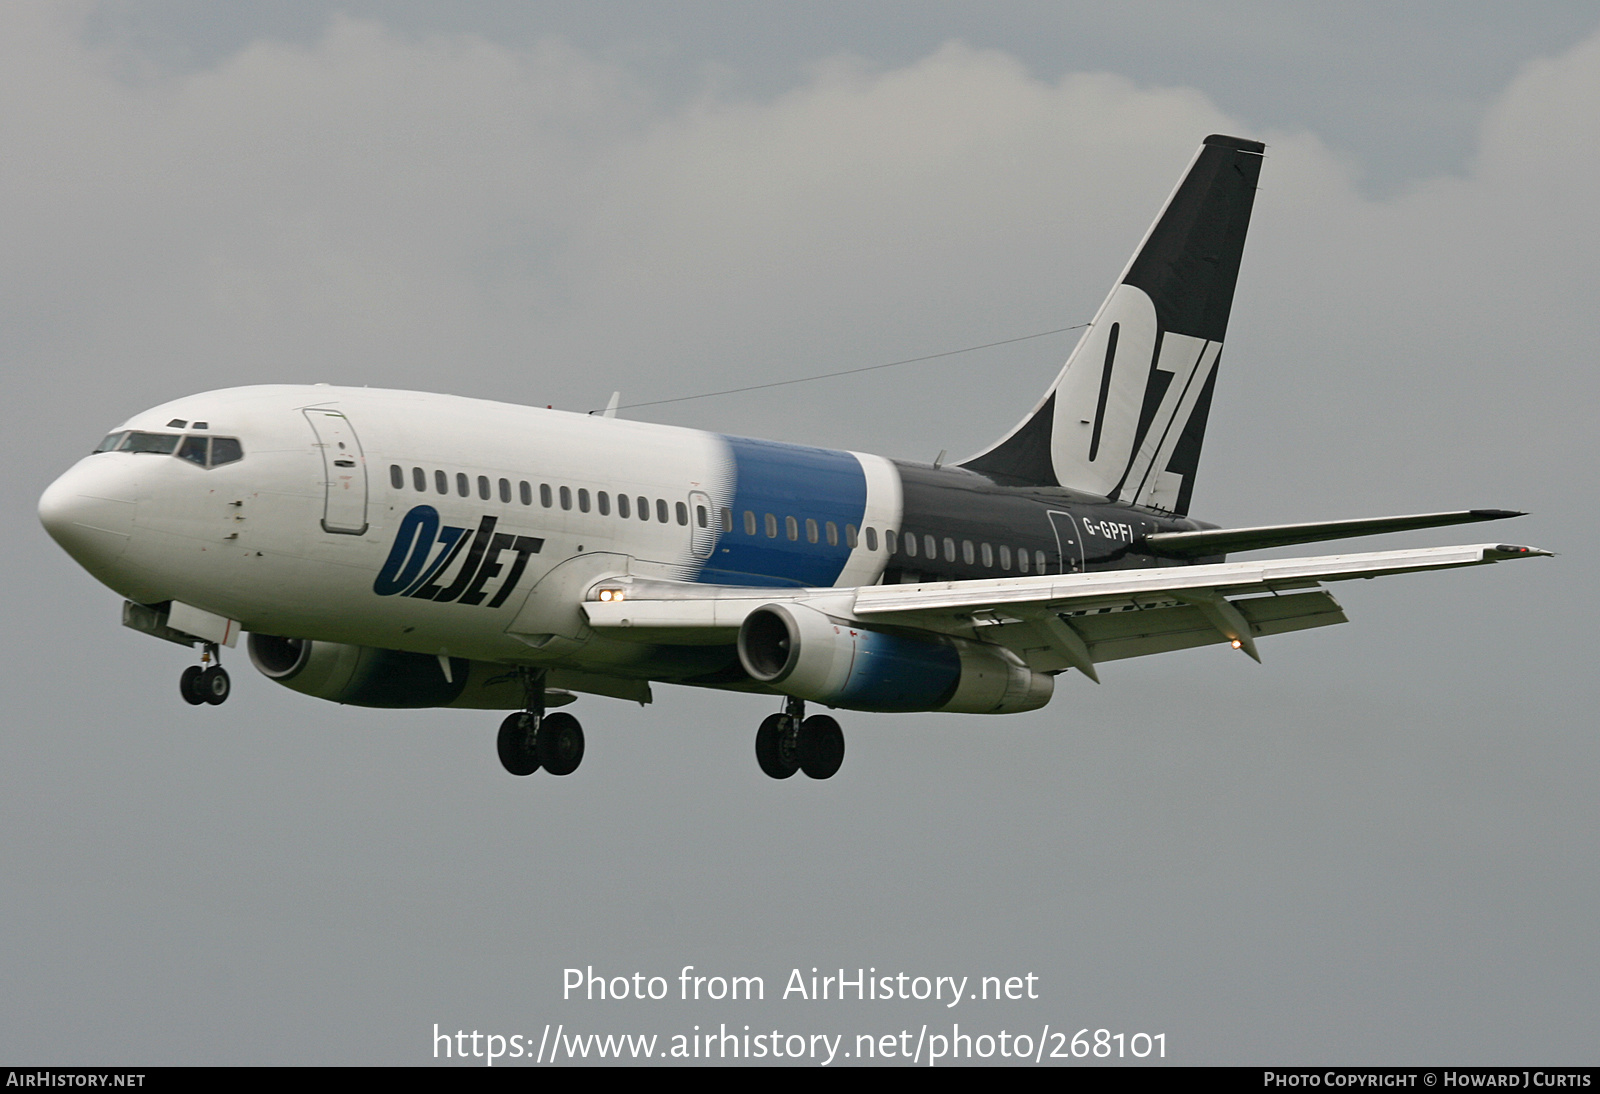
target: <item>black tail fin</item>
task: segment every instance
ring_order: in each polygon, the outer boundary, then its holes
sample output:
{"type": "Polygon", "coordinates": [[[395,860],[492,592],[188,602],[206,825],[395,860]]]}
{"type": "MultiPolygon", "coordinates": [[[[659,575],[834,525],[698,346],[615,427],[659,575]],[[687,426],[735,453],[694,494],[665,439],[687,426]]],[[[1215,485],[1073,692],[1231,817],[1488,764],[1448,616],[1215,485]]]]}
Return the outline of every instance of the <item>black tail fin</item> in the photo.
{"type": "Polygon", "coordinates": [[[1035,409],[1003,439],[961,465],[1008,483],[1068,487],[1121,502],[1187,513],[1264,150],[1262,143],[1213,134],[1204,143],[1057,378],[1035,409]]]}

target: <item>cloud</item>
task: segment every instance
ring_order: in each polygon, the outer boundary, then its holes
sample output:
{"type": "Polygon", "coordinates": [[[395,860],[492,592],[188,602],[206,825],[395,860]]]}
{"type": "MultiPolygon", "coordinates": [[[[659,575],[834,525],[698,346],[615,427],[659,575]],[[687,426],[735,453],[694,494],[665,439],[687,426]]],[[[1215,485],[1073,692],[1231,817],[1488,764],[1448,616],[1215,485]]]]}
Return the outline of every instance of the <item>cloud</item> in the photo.
{"type": "MultiPolygon", "coordinates": [[[[1325,404],[1357,464],[1374,436],[1393,433],[1418,398],[1458,410],[1578,351],[1593,326],[1565,322],[1593,282],[1593,215],[1584,182],[1595,173],[1596,120],[1571,105],[1590,100],[1598,38],[1528,67],[1489,116],[1472,170],[1375,201],[1356,190],[1355,167],[1309,132],[1258,133],[1192,89],[1143,86],[1111,73],[1038,80],[1010,55],[952,42],[914,64],[885,69],[846,55],[821,60],[803,83],[772,99],[744,99],[712,86],[685,104],[666,106],[626,70],[554,39],[517,49],[464,33],[402,38],[375,22],[337,16],[309,46],[260,41],[202,71],[166,73],[108,47],[88,48],[63,10],[16,6],[5,13],[0,121],[15,140],[0,187],[7,209],[3,308],[21,361],[85,378],[128,369],[115,394],[125,411],[198,386],[300,378],[428,388],[586,408],[620,385],[636,400],[859,366],[1061,326],[1088,317],[1201,136],[1216,130],[1265,137],[1271,145],[1224,376],[1225,401],[1291,422],[1293,387],[1267,398],[1283,377],[1320,375],[1325,404]],[[1236,371],[1266,386],[1231,389],[1236,371]]],[[[1060,338],[1000,356],[957,358],[923,371],[892,371],[843,387],[661,411],[674,420],[922,455],[972,450],[1006,427],[1045,383],[1070,345],[1060,338]]]]}

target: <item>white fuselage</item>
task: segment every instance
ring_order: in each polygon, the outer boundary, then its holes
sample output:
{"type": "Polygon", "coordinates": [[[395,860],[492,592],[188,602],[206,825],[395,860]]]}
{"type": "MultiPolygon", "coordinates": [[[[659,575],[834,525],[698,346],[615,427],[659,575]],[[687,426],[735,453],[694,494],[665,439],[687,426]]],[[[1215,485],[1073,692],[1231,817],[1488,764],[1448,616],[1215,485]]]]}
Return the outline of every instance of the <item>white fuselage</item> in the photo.
{"type": "MultiPolygon", "coordinates": [[[[136,604],[175,602],[232,620],[254,632],[501,662],[556,663],[621,669],[649,654],[644,646],[595,639],[579,608],[586,591],[601,579],[620,575],[681,581],[710,580],[719,531],[735,505],[735,457],[728,438],[693,430],[434,394],[321,386],[244,387],[186,397],[136,415],[118,430],[237,437],[244,458],[211,468],[168,455],[112,450],[86,457],[52,486],[40,503],[47,526],[94,575],[136,604]],[[418,576],[437,566],[427,588],[374,593],[387,564],[391,578],[408,563],[418,576]],[[438,514],[423,543],[405,519],[421,506],[438,514]]],[[[754,579],[750,584],[870,585],[882,574],[885,555],[858,542],[858,528],[895,529],[900,521],[898,480],[888,460],[850,454],[867,495],[844,531],[844,519],[809,547],[805,499],[764,506],[755,520],[778,523],[772,550],[833,552],[830,581],[754,579]],[[792,541],[786,523],[803,529],[792,541]]]]}

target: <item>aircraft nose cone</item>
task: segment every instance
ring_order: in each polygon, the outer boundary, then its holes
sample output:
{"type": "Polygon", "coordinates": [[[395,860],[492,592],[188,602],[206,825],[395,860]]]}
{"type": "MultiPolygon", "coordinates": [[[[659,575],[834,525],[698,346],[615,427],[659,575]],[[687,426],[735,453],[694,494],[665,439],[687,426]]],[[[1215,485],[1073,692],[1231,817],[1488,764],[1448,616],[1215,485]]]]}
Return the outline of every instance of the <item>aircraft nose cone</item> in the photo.
{"type": "Polygon", "coordinates": [[[133,530],[136,501],[136,486],[119,460],[90,457],[69,470],[48,487],[39,500],[40,521],[53,539],[77,561],[96,576],[103,576],[125,551],[133,530]]]}

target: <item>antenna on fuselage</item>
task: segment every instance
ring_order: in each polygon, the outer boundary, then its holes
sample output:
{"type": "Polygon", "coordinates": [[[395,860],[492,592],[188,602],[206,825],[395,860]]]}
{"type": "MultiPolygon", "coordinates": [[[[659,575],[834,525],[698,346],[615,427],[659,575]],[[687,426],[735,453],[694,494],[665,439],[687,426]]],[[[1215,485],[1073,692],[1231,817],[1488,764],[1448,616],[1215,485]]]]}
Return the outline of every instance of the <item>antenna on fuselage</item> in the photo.
{"type": "MultiPolygon", "coordinates": [[[[620,391],[614,391],[606,407],[603,411],[600,416],[607,418],[614,418],[618,409],[620,401],[620,391]]],[[[591,411],[591,415],[595,413],[591,411]]]]}

